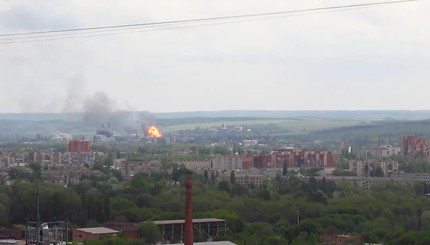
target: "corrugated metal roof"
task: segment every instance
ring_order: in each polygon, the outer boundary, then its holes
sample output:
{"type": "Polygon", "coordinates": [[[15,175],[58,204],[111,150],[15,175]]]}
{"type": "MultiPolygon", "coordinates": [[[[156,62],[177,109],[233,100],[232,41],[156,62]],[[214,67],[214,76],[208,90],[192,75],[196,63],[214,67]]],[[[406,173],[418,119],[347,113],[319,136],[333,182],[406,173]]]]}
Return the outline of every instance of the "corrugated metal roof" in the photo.
{"type": "Polygon", "coordinates": [[[94,227],[90,228],[80,228],[75,230],[77,230],[92,234],[114,234],[119,233],[119,231],[112,229],[104,227],[94,227]]]}
{"type": "Polygon", "coordinates": [[[17,243],[17,241],[13,239],[1,239],[0,242],[0,244],[9,245],[7,244],[16,245],[17,243]]]}
{"type": "MultiPolygon", "coordinates": [[[[229,241],[213,241],[211,242],[195,242],[192,244],[197,245],[236,245],[236,244],[229,241]]],[[[182,245],[185,243],[178,243],[176,244],[170,244],[173,245],[182,245]]]]}
{"type": "MultiPolygon", "coordinates": [[[[161,220],[157,221],[153,221],[154,224],[159,225],[176,224],[184,224],[185,222],[185,220],[161,220]]],[[[225,222],[225,220],[224,219],[212,218],[206,218],[204,219],[193,219],[193,223],[202,223],[219,222],[225,222]]]]}

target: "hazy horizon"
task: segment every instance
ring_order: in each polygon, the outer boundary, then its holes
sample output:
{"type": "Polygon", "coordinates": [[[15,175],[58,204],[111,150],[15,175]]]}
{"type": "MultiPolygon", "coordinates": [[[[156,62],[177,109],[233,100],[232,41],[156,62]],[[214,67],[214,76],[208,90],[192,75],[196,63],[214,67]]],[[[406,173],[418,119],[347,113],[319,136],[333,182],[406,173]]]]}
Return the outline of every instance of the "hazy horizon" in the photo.
{"type": "Polygon", "coordinates": [[[332,119],[371,120],[403,120],[407,121],[420,120],[426,120],[430,119],[430,110],[333,110],[320,111],[310,110],[218,110],[216,111],[195,111],[173,112],[163,112],[133,111],[98,111],[70,112],[66,113],[60,112],[49,113],[45,112],[41,113],[0,113],[0,120],[43,121],[55,120],[78,121],[84,121],[91,124],[96,124],[110,122],[132,124],[136,122],[154,122],[158,119],[193,118],[287,118],[317,118],[332,119]]]}

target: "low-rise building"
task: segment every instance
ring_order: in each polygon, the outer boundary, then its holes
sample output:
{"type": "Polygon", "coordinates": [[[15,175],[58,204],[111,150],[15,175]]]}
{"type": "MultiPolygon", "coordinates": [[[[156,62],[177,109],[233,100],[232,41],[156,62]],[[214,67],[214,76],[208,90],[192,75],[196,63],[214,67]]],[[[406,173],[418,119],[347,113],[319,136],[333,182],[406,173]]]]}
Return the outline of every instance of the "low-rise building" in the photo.
{"type": "Polygon", "coordinates": [[[143,172],[144,173],[149,173],[154,171],[158,171],[160,169],[161,163],[158,163],[147,161],[141,158],[137,158],[135,159],[119,159],[115,161],[115,166],[119,171],[120,169],[121,174],[124,179],[128,179],[132,178],[135,174],[143,172]]]}
{"type": "Polygon", "coordinates": [[[343,235],[323,234],[320,236],[323,245],[341,245],[358,244],[362,244],[364,243],[364,239],[360,236],[343,235]]]}
{"type": "Polygon", "coordinates": [[[32,154],[34,162],[47,165],[60,165],[58,164],[67,165],[75,165],[84,164],[93,165],[96,160],[98,153],[94,152],[80,152],[82,153],[74,152],[66,152],[62,153],[58,152],[36,152],[32,154]]]}
{"type": "Polygon", "coordinates": [[[379,168],[382,170],[384,176],[389,177],[390,177],[399,173],[399,162],[397,161],[387,159],[379,160],[375,159],[373,160],[350,160],[349,163],[349,173],[353,173],[357,176],[365,176],[369,177],[372,176],[376,176],[376,169],[379,168]]]}
{"type": "Polygon", "coordinates": [[[109,222],[104,225],[108,228],[120,231],[121,235],[125,237],[135,239],[139,238],[138,229],[139,231],[139,224],[137,223],[123,223],[109,222]]]}
{"type": "Polygon", "coordinates": [[[87,152],[92,152],[91,147],[91,142],[87,140],[82,140],[84,141],[78,140],[70,140],[68,144],[68,149],[67,147],[68,152],[74,152],[78,153],[87,152]]]}
{"type": "Polygon", "coordinates": [[[73,229],[72,232],[73,241],[76,242],[85,242],[91,240],[100,239],[108,237],[115,236],[120,233],[119,231],[108,228],[102,227],[94,227],[92,228],[83,228],[73,229]]]}
{"type": "Polygon", "coordinates": [[[258,140],[243,140],[243,146],[246,147],[257,146],[258,144],[258,140]]]}
{"type": "Polygon", "coordinates": [[[242,169],[242,159],[240,155],[238,154],[234,154],[236,155],[228,156],[219,156],[212,160],[212,168],[218,170],[227,170],[242,169]]]}
{"type": "Polygon", "coordinates": [[[401,147],[401,151],[403,156],[406,156],[417,159],[425,159],[429,160],[430,158],[430,154],[429,143],[427,139],[418,136],[412,135],[408,135],[403,137],[401,147]]]}
{"type": "Polygon", "coordinates": [[[267,181],[268,177],[266,175],[260,174],[237,174],[239,175],[235,175],[235,182],[241,185],[250,185],[261,186],[266,179],[267,181]]]}
{"type": "Polygon", "coordinates": [[[68,141],[72,140],[72,135],[68,133],[61,133],[59,134],[58,134],[52,137],[52,140],[55,141],[68,141]]]}
{"type": "Polygon", "coordinates": [[[254,167],[254,157],[252,156],[245,156],[243,157],[242,158],[242,169],[246,169],[244,170],[254,167]]]}
{"type": "Polygon", "coordinates": [[[179,166],[182,165],[186,167],[187,169],[199,171],[200,170],[212,169],[212,161],[208,160],[203,160],[205,161],[178,161],[176,162],[179,166]]]}
{"type": "MultiPolygon", "coordinates": [[[[209,239],[213,239],[223,235],[225,235],[226,229],[226,222],[224,219],[212,218],[204,218],[200,219],[192,219],[193,227],[195,232],[194,235],[198,235],[204,233],[208,236],[209,239]]],[[[163,241],[168,241],[183,240],[183,233],[185,224],[185,220],[160,220],[152,222],[159,227],[162,234],[163,241]]]]}
{"type": "MultiPolygon", "coordinates": [[[[203,233],[209,237],[207,238],[213,239],[217,238],[225,234],[226,230],[226,222],[224,219],[212,218],[201,218],[199,219],[192,219],[195,235],[199,236],[198,235],[203,233]]],[[[169,242],[177,240],[183,240],[183,233],[185,222],[185,220],[182,219],[178,220],[158,220],[153,222],[159,229],[162,235],[163,242],[169,242]]],[[[115,223],[112,222],[104,224],[109,228],[120,231],[122,235],[128,238],[138,238],[139,223],[115,223]]]]}
{"type": "Polygon", "coordinates": [[[286,147],[288,148],[279,149],[271,153],[271,167],[280,168],[285,167],[314,167],[329,168],[334,166],[334,160],[333,156],[330,151],[318,150],[307,149],[303,149],[292,147],[286,147]]]}
{"type": "Polygon", "coordinates": [[[387,158],[394,155],[398,155],[401,151],[401,147],[394,147],[390,145],[382,145],[380,146],[370,146],[364,147],[360,150],[359,155],[364,158],[387,158]]]}
{"type": "MultiPolygon", "coordinates": [[[[402,174],[394,175],[391,177],[376,177],[354,176],[338,176],[328,175],[324,176],[327,180],[331,180],[337,183],[346,181],[351,183],[362,188],[363,192],[369,190],[379,185],[393,184],[398,185],[406,185],[413,184],[417,182],[423,182],[430,185],[430,174],[425,174],[409,173],[407,174],[402,174]]],[[[321,179],[322,177],[318,175],[317,179],[321,179]]]]}
{"type": "MultiPolygon", "coordinates": [[[[83,169],[75,168],[71,168],[73,169],[54,169],[46,170],[42,171],[42,178],[44,181],[58,184],[66,186],[69,186],[69,184],[78,184],[83,174],[83,169]]],[[[86,170],[89,171],[91,170],[86,170]]]]}

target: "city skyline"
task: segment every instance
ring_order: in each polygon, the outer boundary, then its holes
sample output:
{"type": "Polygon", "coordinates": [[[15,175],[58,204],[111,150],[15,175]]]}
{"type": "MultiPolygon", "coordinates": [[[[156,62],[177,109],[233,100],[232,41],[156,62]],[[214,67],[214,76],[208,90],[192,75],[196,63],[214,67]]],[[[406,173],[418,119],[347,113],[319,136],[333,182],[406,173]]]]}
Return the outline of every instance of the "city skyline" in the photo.
{"type": "MultiPolygon", "coordinates": [[[[134,110],[158,112],[238,110],[429,110],[430,106],[426,99],[426,83],[429,74],[430,52],[427,47],[430,40],[430,34],[426,29],[430,22],[428,1],[413,1],[402,3],[337,11],[327,11],[290,15],[279,18],[263,18],[231,23],[208,23],[197,27],[181,26],[169,29],[131,29],[129,34],[112,35],[32,42],[4,43],[5,38],[0,38],[0,79],[3,85],[0,94],[0,113],[17,112],[79,112],[89,110],[134,110]]],[[[299,1],[266,1],[262,3],[243,1],[181,2],[135,1],[120,2],[107,1],[70,1],[60,4],[55,1],[5,1],[0,3],[0,34],[27,32],[74,28],[194,19],[325,7],[343,5],[343,0],[305,2],[299,1]]],[[[364,1],[349,1],[348,4],[369,3],[364,1]]]]}

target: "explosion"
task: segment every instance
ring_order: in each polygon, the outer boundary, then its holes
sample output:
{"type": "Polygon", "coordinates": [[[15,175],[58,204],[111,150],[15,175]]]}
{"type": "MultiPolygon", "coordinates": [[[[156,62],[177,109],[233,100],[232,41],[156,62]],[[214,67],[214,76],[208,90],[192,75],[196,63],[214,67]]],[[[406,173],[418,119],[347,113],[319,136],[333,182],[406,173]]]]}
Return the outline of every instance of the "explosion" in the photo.
{"type": "Polygon", "coordinates": [[[162,137],[162,135],[157,127],[153,126],[152,126],[150,127],[149,127],[147,131],[148,135],[152,137],[153,138],[158,138],[162,137]]]}

